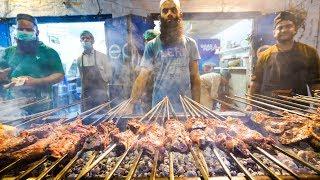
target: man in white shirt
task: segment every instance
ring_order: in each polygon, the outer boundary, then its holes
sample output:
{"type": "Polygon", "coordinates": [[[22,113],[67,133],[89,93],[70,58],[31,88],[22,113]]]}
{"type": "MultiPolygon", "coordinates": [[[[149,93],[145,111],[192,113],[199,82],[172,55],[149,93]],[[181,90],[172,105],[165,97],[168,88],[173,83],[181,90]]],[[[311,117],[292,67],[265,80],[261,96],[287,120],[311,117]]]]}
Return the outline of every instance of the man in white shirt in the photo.
{"type": "Polygon", "coordinates": [[[77,59],[77,63],[80,74],[81,81],[82,87],[82,91],[81,98],[91,98],[90,101],[83,103],[82,110],[83,111],[90,109],[107,101],[108,99],[108,84],[112,78],[112,64],[106,55],[98,51],[93,48],[94,41],[94,37],[91,32],[87,31],[83,31],[80,36],[80,40],[82,44],[84,50],[80,57],[77,59]]]}
{"type": "Polygon", "coordinates": [[[200,103],[205,106],[211,109],[213,108],[214,99],[222,97],[224,95],[228,94],[228,89],[229,79],[231,78],[231,74],[227,71],[222,71],[221,73],[217,73],[211,72],[204,74],[200,76],[201,82],[201,88],[200,103]]]}

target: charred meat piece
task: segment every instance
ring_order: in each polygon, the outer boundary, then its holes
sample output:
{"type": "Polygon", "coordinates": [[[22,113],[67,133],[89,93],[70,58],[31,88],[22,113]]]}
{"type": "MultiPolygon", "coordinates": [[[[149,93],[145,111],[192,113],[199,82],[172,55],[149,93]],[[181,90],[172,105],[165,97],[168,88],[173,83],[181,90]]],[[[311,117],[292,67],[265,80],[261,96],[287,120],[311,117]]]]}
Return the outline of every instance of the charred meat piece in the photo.
{"type": "Polygon", "coordinates": [[[232,152],[236,154],[240,154],[239,153],[243,156],[248,156],[250,152],[249,150],[249,146],[241,140],[221,133],[217,135],[216,144],[219,147],[223,149],[229,151],[227,152],[232,152]]]}
{"type": "Polygon", "coordinates": [[[209,138],[208,137],[205,131],[200,129],[194,129],[196,130],[192,130],[189,135],[190,135],[190,139],[191,139],[193,143],[197,144],[199,147],[203,148],[207,146],[209,141],[210,142],[213,140],[209,138]]]}
{"type": "Polygon", "coordinates": [[[113,122],[104,122],[106,123],[99,124],[97,128],[97,132],[95,133],[91,136],[87,138],[84,145],[84,149],[89,149],[87,150],[94,149],[103,149],[107,148],[111,141],[110,136],[113,135],[120,133],[119,129],[116,126],[113,122]]]}
{"type": "Polygon", "coordinates": [[[0,146],[0,154],[5,153],[9,153],[25,147],[34,143],[39,139],[35,136],[28,136],[26,137],[11,137],[6,139],[5,138],[3,142],[0,146]]]}
{"type": "Polygon", "coordinates": [[[174,119],[170,119],[169,121],[168,119],[165,125],[166,132],[165,137],[166,135],[166,143],[171,150],[183,153],[185,153],[190,149],[188,148],[191,143],[188,132],[185,129],[183,124],[179,121],[174,119]]]}
{"type": "Polygon", "coordinates": [[[272,146],[270,145],[275,144],[275,143],[273,139],[269,137],[265,137],[261,134],[258,132],[253,130],[249,130],[243,134],[244,135],[239,138],[247,144],[251,146],[258,147],[258,146],[263,148],[271,150],[272,148],[272,146]]]}
{"type": "Polygon", "coordinates": [[[285,130],[286,124],[288,123],[284,122],[280,122],[268,121],[269,122],[265,124],[264,129],[268,132],[270,132],[274,134],[282,134],[285,130]]]}
{"type": "Polygon", "coordinates": [[[265,114],[260,112],[258,112],[254,113],[251,117],[251,120],[258,124],[264,125],[263,124],[271,117],[265,114]]]}
{"type": "Polygon", "coordinates": [[[206,121],[204,119],[198,118],[190,118],[186,121],[185,125],[185,129],[186,127],[187,131],[190,131],[194,129],[205,129],[206,127],[206,121]]]}
{"type": "Polygon", "coordinates": [[[146,150],[146,152],[153,155],[157,151],[162,151],[164,147],[165,141],[165,129],[157,124],[156,123],[148,126],[147,129],[143,135],[144,136],[140,139],[138,141],[136,145],[137,147],[138,148],[146,150]]]}
{"type": "Polygon", "coordinates": [[[281,144],[292,144],[300,141],[303,140],[310,138],[312,136],[312,132],[310,124],[308,124],[300,128],[296,127],[286,131],[280,136],[279,140],[281,144]]]}
{"type": "Polygon", "coordinates": [[[10,154],[11,158],[12,157],[17,159],[24,158],[22,159],[35,156],[39,156],[44,154],[46,149],[48,146],[49,145],[54,143],[62,134],[61,132],[54,132],[46,138],[45,139],[41,139],[36,142],[33,144],[21,149],[10,154]]]}
{"type": "Polygon", "coordinates": [[[135,134],[143,133],[146,127],[146,125],[145,125],[137,119],[133,119],[129,121],[127,125],[128,128],[135,134]]]}
{"type": "Polygon", "coordinates": [[[80,143],[81,139],[82,141],[83,139],[80,134],[72,134],[68,133],[70,134],[65,134],[57,138],[53,143],[48,146],[47,150],[53,157],[58,158],[59,158],[64,155],[71,152],[72,153],[74,153],[76,151],[77,147],[80,143]]]}
{"type": "Polygon", "coordinates": [[[31,136],[33,135],[39,138],[40,139],[47,137],[50,133],[51,132],[59,126],[61,126],[61,124],[64,119],[63,119],[56,122],[51,123],[43,125],[39,125],[31,128],[31,129],[21,131],[19,134],[19,136],[24,137],[31,136]]]}
{"type": "Polygon", "coordinates": [[[116,149],[115,149],[118,154],[121,154],[128,148],[132,145],[136,138],[136,135],[130,130],[126,130],[126,131],[116,134],[111,134],[111,140],[112,138],[117,144],[116,149]]]}

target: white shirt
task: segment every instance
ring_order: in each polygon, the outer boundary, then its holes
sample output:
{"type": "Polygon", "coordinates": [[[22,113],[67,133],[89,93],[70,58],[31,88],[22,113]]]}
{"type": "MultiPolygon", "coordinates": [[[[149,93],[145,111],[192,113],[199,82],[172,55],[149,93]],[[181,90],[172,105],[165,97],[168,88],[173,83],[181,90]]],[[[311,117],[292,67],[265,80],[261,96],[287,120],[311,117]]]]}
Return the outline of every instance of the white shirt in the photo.
{"type": "MultiPolygon", "coordinates": [[[[100,72],[101,76],[104,81],[108,83],[111,81],[112,77],[112,63],[108,57],[104,54],[98,51],[94,50],[90,54],[86,54],[82,55],[77,59],[77,63],[78,67],[82,67],[82,57],[83,59],[83,65],[84,67],[89,66],[95,66],[95,59],[93,58],[96,58],[96,65],[98,68],[100,72]],[[95,51],[96,55],[94,55],[94,51],[95,51]]],[[[80,70],[80,75],[82,79],[82,74],[80,70]]]]}
{"type": "Polygon", "coordinates": [[[221,81],[221,75],[217,73],[208,73],[200,76],[201,82],[201,88],[200,103],[211,109],[212,109],[214,100],[213,99],[218,97],[218,92],[221,81]]]}

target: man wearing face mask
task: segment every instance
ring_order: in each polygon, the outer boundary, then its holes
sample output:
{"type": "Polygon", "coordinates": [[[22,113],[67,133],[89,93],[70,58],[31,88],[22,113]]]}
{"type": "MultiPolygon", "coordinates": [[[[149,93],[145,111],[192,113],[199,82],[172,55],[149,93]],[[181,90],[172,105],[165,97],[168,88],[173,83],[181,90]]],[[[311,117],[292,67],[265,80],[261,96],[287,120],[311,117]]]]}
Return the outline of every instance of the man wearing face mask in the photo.
{"type": "Polygon", "coordinates": [[[51,96],[51,85],[57,83],[63,79],[64,72],[60,58],[57,52],[53,49],[45,45],[38,39],[39,31],[37,25],[37,20],[33,16],[26,14],[18,14],[16,18],[17,22],[17,30],[15,39],[18,45],[5,49],[4,55],[0,62],[0,80],[8,80],[10,83],[5,86],[8,90],[8,95],[12,98],[26,97],[45,98],[51,96]]]}
{"type": "Polygon", "coordinates": [[[281,93],[285,93],[286,95],[295,94],[308,95],[308,87],[315,89],[319,89],[320,71],[320,60],[316,49],[302,43],[294,41],[294,36],[296,35],[299,25],[297,24],[296,17],[290,12],[285,11],[279,13],[274,20],[274,36],[277,41],[277,43],[259,54],[257,64],[253,75],[252,82],[249,92],[251,94],[257,93],[267,95],[269,96],[281,93]]]}
{"type": "Polygon", "coordinates": [[[164,97],[168,96],[176,111],[182,112],[181,101],[180,103],[179,95],[184,95],[190,97],[199,103],[200,99],[200,78],[198,68],[198,61],[200,57],[196,42],[192,38],[184,36],[182,14],[179,0],[160,0],[160,12],[161,16],[160,35],[148,42],[145,48],[141,64],[141,70],[133,86],[131,97],[134,102],[140,98],[143,91],[145,89],[146,83],[151,73],[155,75],[154,82],[152,100],[152,104],[153,106],[163,99],[164,97]]]}
{"type": "Polygon", "coordinates": [[[90,101],[83,103],[82,110],[83,111],[90,109],[107,101],[108,99],[108,84],[111,80],[112,76],[112,65],[110,61],[105,54],[98,51],[93,48],[94,41],[94,37],[91,32],[87,31],[83,31],[80,35],[80,40],[84,50],[81,56],[77,59],[77,63],[80,74],[81,81],[82,87],[82,93],[81,98],[91,98],[90,101]]]}

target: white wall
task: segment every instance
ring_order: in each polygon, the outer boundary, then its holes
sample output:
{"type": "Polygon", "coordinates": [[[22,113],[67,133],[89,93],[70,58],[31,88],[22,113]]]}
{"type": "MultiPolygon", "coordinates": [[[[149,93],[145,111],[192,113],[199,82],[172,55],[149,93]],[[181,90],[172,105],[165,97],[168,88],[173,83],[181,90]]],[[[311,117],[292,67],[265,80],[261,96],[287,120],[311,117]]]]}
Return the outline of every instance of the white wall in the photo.
{"type": "MultiPolygon", "coordinates": [[[[315,47],[320,51],[319,24],[320,0],[181,0],[182,7],[184,12],[230,12],[253,11],[260,11],[264,13],[274,12],[289,9],[287,8],[297,6],[306,9],[308,12],[305,31],[300,31],[297,37],[299,41],[303,42],[315,47]]],[[[98,13],[98,9],[97,0],[0,0],[0,17],[14,17],[19,13],[28,13],[37,16],[53,16],[76,15],[94,15],[98,13]],[[73,4],[68,8],[62,3],[69,1],[74,2],[78,2],[78,4],[73,4]]],[[[101,7],[101,14],[111,14],[115,17],[125,15],[130,13],[145,16],[151,12],[159,12],[159,0],[99,0],[101,7]]]]}
{"type": "MultiPolygon", "coordinates": [[[[29,13],[35,16],[52,16],[75,15],[79,15],[98,14],[98,9],[97,0],[0,0],[0,17],[13,17],[20,12],[29,13]],[[69,9],[62,3],[68,1],[75,2],[80,2],[77,4],[73,4],[69,9]]],[[[290,0],[222,0],[181,0],[183,11],[188,12],[227,12],[250,11],[272,12],[286,9],[287,5],[290,0]]],[[[103,14],[112,14],[114,17],[124,15],[131,13],[139,15],[146,15],[151,12],[159,12],[159,0],[99,0],[103,14]]]]}

